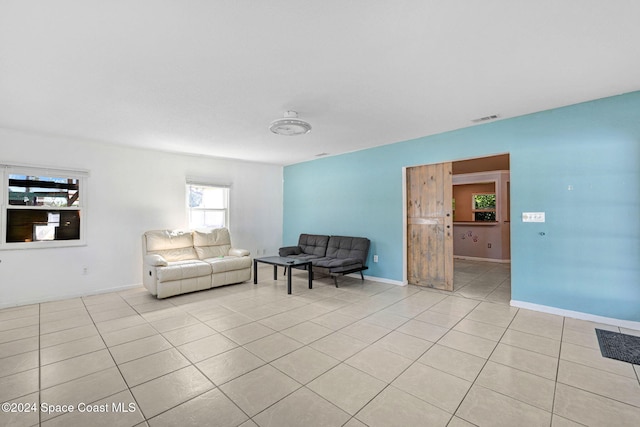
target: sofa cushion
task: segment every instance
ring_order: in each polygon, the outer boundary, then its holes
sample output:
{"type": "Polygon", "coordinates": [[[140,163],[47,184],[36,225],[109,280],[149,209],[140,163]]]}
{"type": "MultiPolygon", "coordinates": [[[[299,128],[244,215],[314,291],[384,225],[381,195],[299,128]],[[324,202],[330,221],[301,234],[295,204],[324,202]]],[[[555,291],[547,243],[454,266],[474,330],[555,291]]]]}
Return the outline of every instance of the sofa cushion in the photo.
{"type": "Polygon", "coordinates": [[[186,231],[155,230],[157,231],[149,231],[145,233],[145,239],[147,254],[157,254],[162,256],[169,262],[188,260],[194,260],[198,258],[195,250],[193,247],[193,239],[191,233],[186,231]]]}
{"type": "Polygon", "coordinates": [[[170,263],[168,266],[157,268],[157,277],[159,282],[166,282],[210,275],[212,271],[210,264],[199,260],[184,260],[170,263]]]}
{"type": "Polygon", "coordinates": [[[351,258],[360,261],[362,265],[365,265],[370,243],[369,239],[365,238],[357,237],[331,236],[328,243],[326,255],[328,258],[347,259],[351,258]]]}
{"type": "Polygon", "coordinates": [[[228,229],[224,228],[217,229],[214,229],[208,232],[194,231],[193,234],[193,242],[198,258],[202,260],[205,259],[227,256],[231,247],[230,235],[228,229]]]}
{"type": "Polygon", "coordinates": [[[313,266],[316,267],[330,268],[331,269],[341,267],[348,267],[355,268],[360,267],[364,264],[358,259],[352,258],[335,258],[323,257],[312,261],[313,266]]]}
{"type": "Polygon", "coordinates": [[[226,257],[210,258],[203,260],[210,264],[213,274],[218,273],[249,268],[251,268],[252,261],[250,257],[242,257],[228,256],[226,257]]]}
{"type": "Polygon", "coordinates": [[[196,252],[193,247],[186,247],[188,248],[183,248],[166,250],[154,252],[155,253],[162,256],[169,262],[196,260],[198,259],[196,252]]]}
{"type": "Polygon", "coordinates": [[[326,255],[327,245],[329,240],[329,236],[323,235],[301,234],[299,238],[298,246],[299,246],[303,254],[313,255],[317,257],[322,257],[326,255]]]}
{"type": "Polygon", "coordinates": [[[287,255],[286,258],[290,258],[299,260],[310,261],[314,261],[314,260],[323,258],[325,257],[310,254],[306,254],[302,253],[301,254],[293,255],[287,255]]]}

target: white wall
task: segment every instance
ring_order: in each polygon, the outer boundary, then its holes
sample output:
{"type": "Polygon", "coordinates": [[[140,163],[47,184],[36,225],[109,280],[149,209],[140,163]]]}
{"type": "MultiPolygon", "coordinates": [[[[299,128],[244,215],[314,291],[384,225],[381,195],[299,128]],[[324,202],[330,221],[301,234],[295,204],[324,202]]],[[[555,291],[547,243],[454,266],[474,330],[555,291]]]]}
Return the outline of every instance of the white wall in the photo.
{"type": "Polygon", "coordinates": [[[186,228],[185,183],[187,176],[208,179],[214,183],[231,184],[230,205],[230,228],[233,247],[249,249],[255,257],[258,250],[274,255],[282,242],[282,166],[174,154],[127,148],[113,145],[12,131],[0,128],[0,162],[83,170],[89,170],[87,206],[82,215],[87,225],[87,246],[71,248],[8,250],[0,251],[0,307],[4,307],[115,290],[141,283],[141,235],[145,230],[171,228],[186,228]],[[88,274],[83,275],[86,266],[88,274]]]}

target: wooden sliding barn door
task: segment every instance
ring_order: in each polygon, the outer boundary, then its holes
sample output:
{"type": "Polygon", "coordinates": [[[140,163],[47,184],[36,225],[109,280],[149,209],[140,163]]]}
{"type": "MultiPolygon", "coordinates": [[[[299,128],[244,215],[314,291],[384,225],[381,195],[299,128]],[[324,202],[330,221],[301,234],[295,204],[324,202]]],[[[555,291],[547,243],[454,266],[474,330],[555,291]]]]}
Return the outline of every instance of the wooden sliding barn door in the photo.
{"type": "Polygon", "coordinates": [[[452,163],[445,163],[406,168],[407,212],[407,276],[409,284],[436,288],[449,291],[453,291],[453,238],[452,195],[452,163]]]}

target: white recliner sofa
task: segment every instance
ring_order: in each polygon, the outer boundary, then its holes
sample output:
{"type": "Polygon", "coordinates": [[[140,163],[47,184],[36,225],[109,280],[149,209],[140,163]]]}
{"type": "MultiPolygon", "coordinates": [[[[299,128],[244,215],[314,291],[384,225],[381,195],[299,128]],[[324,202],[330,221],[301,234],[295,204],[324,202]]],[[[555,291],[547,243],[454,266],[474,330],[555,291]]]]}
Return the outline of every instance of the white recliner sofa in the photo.
{"type": "Polygon", "coordinates": [[[142,237],[143,263],[143,285],[158,298],[164,298],[184,293],[207,289],[219,286],[244,282],[250,279],[252,261],[248,250],[232,248],[228,229],[222,228],[209,231],[187,231],[157,230],[145,232],[142,237]]]}

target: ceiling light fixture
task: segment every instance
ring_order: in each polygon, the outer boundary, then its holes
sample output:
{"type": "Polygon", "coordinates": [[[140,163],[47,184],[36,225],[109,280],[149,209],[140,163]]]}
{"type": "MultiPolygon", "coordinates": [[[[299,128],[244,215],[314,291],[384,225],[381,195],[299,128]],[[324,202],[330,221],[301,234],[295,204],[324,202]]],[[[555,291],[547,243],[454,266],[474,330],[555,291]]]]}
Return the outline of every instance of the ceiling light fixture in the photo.
{"type": "Polygon", "coordinates": [[[276,134],[281,135],[293,136],[305,134],[311,132],[311,126],[308,122],[298,119],[298,114],[294,111],[286,111],[283,118],[275,120],[269,126],[270,131],[276,134]]]}

